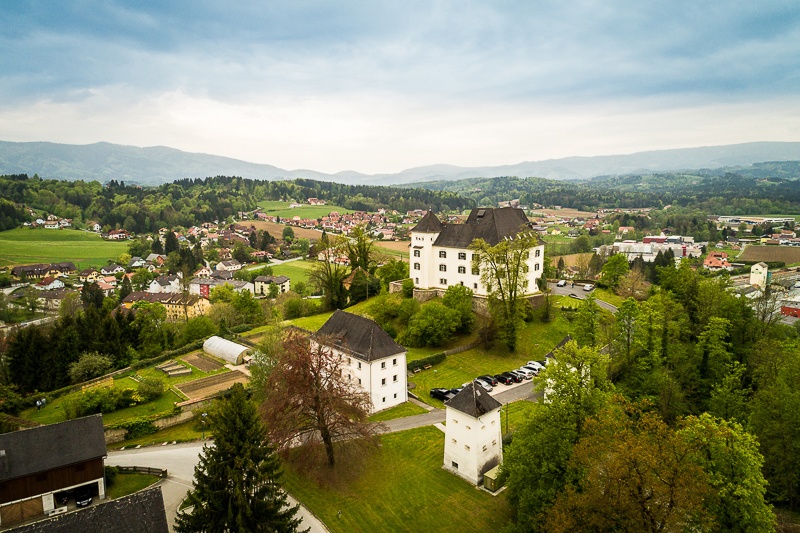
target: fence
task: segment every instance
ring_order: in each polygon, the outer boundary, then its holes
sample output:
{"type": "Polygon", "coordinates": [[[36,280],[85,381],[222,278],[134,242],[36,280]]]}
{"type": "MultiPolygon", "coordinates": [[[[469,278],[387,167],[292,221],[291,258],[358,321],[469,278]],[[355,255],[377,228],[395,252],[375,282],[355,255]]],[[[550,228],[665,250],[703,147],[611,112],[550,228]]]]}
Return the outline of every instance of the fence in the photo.
{"type": "Polygon", "coordinates": [[[168,470],[149,467],[135,466],[117,466],[116,469],[120,472],[135,472],[153,475],[156,475],[162,478],[168,478],[168,470]]]}

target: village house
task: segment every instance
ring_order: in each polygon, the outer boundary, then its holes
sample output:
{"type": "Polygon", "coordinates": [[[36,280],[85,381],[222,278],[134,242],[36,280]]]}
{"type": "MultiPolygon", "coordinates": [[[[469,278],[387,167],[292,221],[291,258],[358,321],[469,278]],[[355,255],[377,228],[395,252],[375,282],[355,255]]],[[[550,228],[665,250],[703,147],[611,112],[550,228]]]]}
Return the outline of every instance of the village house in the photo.
{"type": "Polygon", "coordinates": [[[152,280],[148,288],[147,292],[152,293],[171,293],[173,294],[181,292],[180,282],[181,278],[177,275],[164,275],[152,280]]]}
{"type": "Polygon", "coordinates": [[[256,295],[265,296],[269,294],[269,285],[275,283],[278,287],[278,292],[281,294],[290,291],[290,279],[286,276],[257,276],[254,281],[254,289],[256,295]]]}
{"type": "Polygon", "coordinates": [[[101,277],[100,273],[92,268],[88,268],[80,272],[79,276],[79,280],[84,283],[88,282],[90,283],[98,281],[101,277]]]}
{"type": "Polygon", "coordinates": [[[105,266],[100,269],[100,274],[104,276],[120,274],[125,272],[125,268],[121,266],[116,264],[105,266]]]}
{"type": "Polygon", "coordinates": [[[39,282],[35,286],[36,289],[43,291],[50,291],[63,288],[65,287],[64,283],[60,280],[56,278],[48,276],[44,278],[39,282]]]}
{"type": "Polygon", "coordinates": [[[255,292],[254,284],[243,280],[229,279],[221,279],[214,277],[210,278],[206,277],[198,277],[191,280],[189,286],[189,294],[200,296],[204,298],[209,298],[213,289],[220,286],[229,285],[232,290],[236,292],[240,292],[246,290],[254,294],[255,292]]]}
{"type": "MultiPolygon", "coordinates": [[[[475,239],[481,238],[493,247],[505,239],[513,238],[521,231],[530,230],[530,224],[526,216],[521,210],[509,207],[496,209],[473,209],[464,224],[442,224],[431,211],[411,230],[411,276],[416,286],[423,289],[445,289],[452,285],[463,285],[473,290],[475,295],[487,296],[489,291],[481,282],[479,272],[473,269],[472,262],[475,252],[468,249],[475,239]]],[[[525,292],[531,294],[538,292],[536,280],[543,275],[544,243],[538,236],[538,244],[531,249],[525,266],[527,270],[527,284],[525,292]]]]}
{"type": "Polygon", "coordinates": [[[224,271],[233,272],[237,271],[241,269],[243,265],[239,261],[235,260],[227,260],[225,261],[220,261],[216,266],[216,270],[224,271]]]}
{"type": "Polygon", "coordinates": [[[373,320],[343,311],[337,310],[312,337],[313,341],[331,349],[342,361],[341,371],[346,380],[355,382],[368,393],[373,405],[373,412],[391,408],[407,401],[407,384],[406,349],[398,344],[373,320]]]}
{"type": "Polygon", "coordinates": [[[71,262],[58,262],[60,263],[40,264],[17,266],[12,268],[12,274],[17,278],[23,277],[23,275],[29,279],[36,279],[50,276],[56,278],[65,276],[76,273],[76,266],[71,262]]]}

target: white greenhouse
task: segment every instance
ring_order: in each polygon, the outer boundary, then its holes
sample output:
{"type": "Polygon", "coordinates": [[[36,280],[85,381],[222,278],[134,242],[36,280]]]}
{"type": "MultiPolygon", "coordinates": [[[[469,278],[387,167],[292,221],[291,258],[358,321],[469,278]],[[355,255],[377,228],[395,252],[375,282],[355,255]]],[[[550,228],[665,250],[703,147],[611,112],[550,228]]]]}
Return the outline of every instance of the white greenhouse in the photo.
{"type": "Polygon", "coordinates": [[[251,348],[225,339],[218,336],[212,336],[204,342],[203,350],[211,355],[222,359],[234,365],[239,365],[243,363],[243,358],[250,352],[251,348]]]}

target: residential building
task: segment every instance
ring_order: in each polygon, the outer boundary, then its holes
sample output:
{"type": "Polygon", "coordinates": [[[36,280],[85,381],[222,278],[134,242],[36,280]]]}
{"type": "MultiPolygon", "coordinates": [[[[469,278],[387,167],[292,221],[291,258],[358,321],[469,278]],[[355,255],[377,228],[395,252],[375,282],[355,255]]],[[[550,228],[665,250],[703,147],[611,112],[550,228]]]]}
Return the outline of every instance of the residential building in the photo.
{"type": "Polygon", "coordinates": [[[211,305],[207,299],[192,294],[186,295],[178,294],[142,292],[138,291],[132,293],[125,298],[122,303],[123,307],[130,309],[138,302],[158,303],[165,307],[167,320],[172,321],[180,321],[186,318],[190,319],[205,314],[211,305]]]}
{"type": "Polygon", "coordinates": [[[284,293],[290,291],[290,279],[286,276],[257,276],[254,281],[254,289],[256,295],[264,296],[269,294],[269,285],[273,283],[277,285],[280,293],[284,293]]]}
{"type": "MultiPolygon", "coordinates": [[[[506,239],[512,239],[521,231],[530,231],[531,225],[522,209],[510,208],[473,209],[464,224],[442,224],[432,212],[428,212],[411,231],[410,275],[416,286],[423,289],[446,288],[453,285],[463,285],[473,290],[475,295],[486,296],[490,291],[481,283],[479,271],[473,269],[472,262],[475,252],[468,249],[475,239],[482,239],[492,247],[506,239]]],[[[527,270],[527,295],[538,292],[536,280],[543,275],[544,241],[537,236],[537,245],[530,250],[525,266],[527,270]]]]}
{"type": "Polygon", "coordinates": [[[360,385],[370,396],[373,406],[373,411],[380,411],[407,402],[407,384],[406,349],[398,344],[373,320],[343,311],[337,310],[313,336],[313,341],[329,348],[342,359],[342,376],[360,385]]]}
{"type": "Polygon", "coordinates": [[[120,273],[125,273],[125,268],[121,266],[116,264],[105,266],[100,269],[100,273],[104,276],[113,275],[120,273]]]}
{"type": "Polygon", "coordinates": [[[64,283],[60,280],[53,277],[50,276],[43,278],[40,282],[35,285],[35,288],[42,291],[52,291],[57,289],[61,289],[65,287],[64,283]]]}
{"type": "Polygon", "coordinates": [[[60,277],[76,273],[76,266],[71,262],[58,262],[60,263],[38,264],[17,266],[12,268],[12,273],[15,277],[20,278],[24,275],[29,279],[36,279],[50,276],[55,277],[60,277]]]}
{"type": "Polygon", "coordinates": [[[151,281],[148,292],[153,293],[170,293],[175,294],[181,292],[181,285],[180,287],[181,278],[177,275],[170,275],[166,276],[160,276],[151,281]]]}
{"type": "Polygon", "coordinates": [[[471,382],[455,396],[445,402],[446,423],[445,427],[444,468],[477,485],[483,481],[483,474],[502,463],[502,433],[500,411],[502,404],[475,382],[471,382]]]}
{"type": "Polygon", "coordinates": [[[769,283],[770,276],[769,275],[769,268],[767,264],[763,262],[759,262],[751,267],[751,269],[749,281],[750,285],[756,286],[760,288],[765,288],[769,283]]]}
{"type": "Polygon", "coordinates": [[[102,277],[99,272],[91,268],[84,270],[80,272],[79,276],[79,280],[84,283],[88,282],[90,283],[98,281],[102,279],[102,277]]]}
{"type": "Polygon", "coordinates": [[[243,265],[239,261],[235,260],[229,260],[225,261],[220,261],[216,266],[216,270],[232,272],[237,271],[241,269],[243,265]]]}
{"type": "Polygon", "coordinates": [[[54,498],[54,493],[90,484],[100,499],[105,499],[104,458],[107,453],[101,414],[91,416],[25,430],[16,431],[0,435],[0,526],[6,526],[33,518],[54,511],[57,503],[54,498]]]}
{"type": "Polygon", "coordinates": [[[246,290],[255,295],[254,284],[243,280],[210,278],[201,278],[194,278],[190,281],[189,290],[189,294],[200,296],[204,298],[209,298],[214,288],[228,284],[234,292],[240,292],[246,290]]]}

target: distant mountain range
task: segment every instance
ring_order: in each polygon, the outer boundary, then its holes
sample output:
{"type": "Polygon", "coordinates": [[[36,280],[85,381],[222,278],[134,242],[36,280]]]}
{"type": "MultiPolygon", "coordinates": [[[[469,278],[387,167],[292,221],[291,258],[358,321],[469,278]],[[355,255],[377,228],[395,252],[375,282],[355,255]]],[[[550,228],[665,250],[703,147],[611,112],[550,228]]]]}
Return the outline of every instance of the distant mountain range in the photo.
{"type": "Polygon", "coordinates": [[[138,147],[101,143],[86,145],[72,145],[42,142],[27,142],[21,143],[0,141],[0,174],[37,174],[43,178],[107,182],[112,179],[144,185],[155,185],[185,178],[201,178],[220,175],[269,180],[302,178],[358,185],[404,185],[420,182],[502,176],[535,177],[564,180],[583,180],[601,176],[748,166],[759,162],[800,160],[800,142],[757,142],[741,144],[641,152],[632,154],[588,157],[572,157],[491,167],[460,167],[442,164],[408,169],[398,173],[369,175],[351,171],[329,174],[308,170],[285,170],[269,165],[252,163],[214,155],[190,153],[166,147],[138,147]]]}

